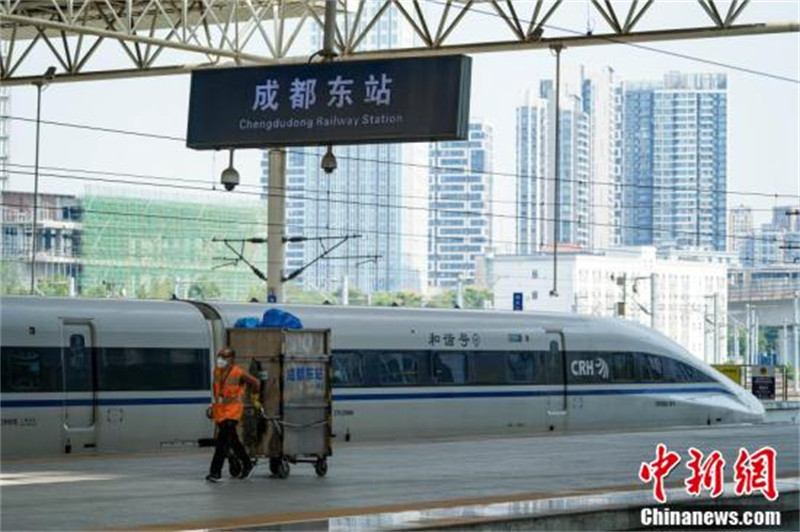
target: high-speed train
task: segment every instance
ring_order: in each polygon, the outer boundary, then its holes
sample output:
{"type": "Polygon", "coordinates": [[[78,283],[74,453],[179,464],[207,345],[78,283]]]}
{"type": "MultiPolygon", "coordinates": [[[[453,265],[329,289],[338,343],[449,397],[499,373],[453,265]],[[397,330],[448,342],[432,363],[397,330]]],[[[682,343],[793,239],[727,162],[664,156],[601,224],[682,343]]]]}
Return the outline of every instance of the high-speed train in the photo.
{"type": "MultiPolygon", "coordinates": [[[[306,327],[332,329],[335,446],[348,441],[419,439],[473,435],[512,435],[553,432],[758,422],[764,419],[764,407],[752,395],[657,332],[623,320],[550,313],[285,305],[279,307],[298,316],[306,327]]],[[[263,304],[7,297],[0,299],[2,454],[3,458],[94,451],[150,450],[193,445],[212,436],[213,428],[204,413],[210,401],[210,384],[214,355],[224,342],[225,332],[241,317],[259,316],[270,306],[263,304]]]]}

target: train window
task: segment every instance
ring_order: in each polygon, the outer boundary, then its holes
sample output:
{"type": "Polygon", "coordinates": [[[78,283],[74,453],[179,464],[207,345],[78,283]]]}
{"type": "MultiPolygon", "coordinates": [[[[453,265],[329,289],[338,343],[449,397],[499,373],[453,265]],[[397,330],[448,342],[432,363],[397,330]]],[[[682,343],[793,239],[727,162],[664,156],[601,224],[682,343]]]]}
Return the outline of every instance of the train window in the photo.
{"type": "Polygon", "coordinates": [[[364,384],[364,376],[363,359],[360,353],[341,351],[334,351],[332,359],[332,384],[335,386],[359,386],[364,384]]]}
{"type": "Polygon", "coordinates": [[[170,376],[170,389],[188,390],[191,389],[209,389],[211,385],[210,376],[207,364],[208,356],[207,351],[200,349],[178,348],[173,348],[168,350],[169,354],[168,360],[170,376]]]}
{"type": "Polygon", "coordinates": [[[399,352],[381,352],[376,354],[379,363],[379,383],[382,385],[399,385],[414,386],[424,384],[430,384],[430,367],[427,354],[417,352],[401,351],[399,352]]]}
{"type": "Polygon", "coordinates": [[[634,355],[631,353],[615,353],[611,356],[612,368],[611,366],[612,379],[614,383],[630,383],[636,381],[636,375],[634,355]]]}
{"type": "Polygon", "coordinates": [[[384,385],[399,385],[404,383],[404,376],[400,356],[395,354],[381,353],[377,355],[379,363],[379,384],[384,385]]]}
{"type": "Polygon", "coordinates": [[[208,389],[210,385],[210,378],[208,370],[208,354],[206,349],[165,348],[107,348],[102,350],[99,375],[100,390],[107,391],[184,390],[208,389]]]}
{"type": "Polygon", "coordinates": [[[474,352],[471,357],[473,362],[472,369],[473,369],[471,382],[475,384],[505,384],[507,380],[506,371],[506,358],[502,353],[494,352],[474,352]]]}
{"type": "Polygon", "coordinates": [[[664,376],[662,362],[662,358],[655,355],[643,354],[639,354],[640,368],[639,366],[641,380],[644,382],[659,382],[664,380],[664,376]]]}
{"type": "Polygon", "coordinates": [[[434,382],[440,384],[463,384],[467,382],[467,358],[466,353],[460,352],[436,352],[433,357],[433,368],[434,382]]]}
{"type": "Polygon", "coordinates": [[[535,353],[509,353],[506,355],[507,371],[507,379],[509,383],[517,384],[526,383],[532,383],[536,382],[536,360],[538,357],[541,364],[541,356],[537,357],[535,353]]]}
{"type": "Polygon", "coordinates": [[[668,381],[673,382],[687,383],[692,382],[707,382],[713,380],[701,371],[683,362],[677,360],[664,358],[663,360],[665,377],[668,381]]]}
{"type": "Polygon", "coordinates": [[[64,369],[65,375],[66,391],[74,392],[79,391],[91,391],[93,388],[93,365],[91,349],[86,347],[85,337],[81,334],[72,334],[69,338],[69,344],[64,351],[64,369]]]}
{"type": "Polygon", "coordinates": [[[0,390],[4,393],[15,392],[19,393],[30,392],[54,392],[61,391],[62,387],[58,349],[40,348],[2,347],[2,366],[0,370],[0,390]]]}

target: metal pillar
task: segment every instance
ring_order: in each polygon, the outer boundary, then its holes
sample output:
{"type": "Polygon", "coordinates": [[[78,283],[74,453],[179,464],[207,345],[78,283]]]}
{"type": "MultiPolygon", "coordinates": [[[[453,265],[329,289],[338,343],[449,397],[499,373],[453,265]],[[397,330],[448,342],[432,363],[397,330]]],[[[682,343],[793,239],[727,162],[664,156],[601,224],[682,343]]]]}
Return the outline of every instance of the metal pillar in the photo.
{"type": "Polygon", "coordinates": [[[349,306],[349,277],[347,273],[345,273],[342,278],[341,299],[341,304],[345,306],[349,306]]]}
{"type": "Polygon", "coordinates": [[[286,180],[286,151],[282,148],[274,148],[269,150],[268,216],[267,265],[267,302],[283,303],[283,270],[285,250],[284,245],[285,230],[286,180]]]}
{"type": "Polygon", "coordinates": [[[656,328],[656,309],[657,289],[656,285],[657,281],[657,275],[652,272],[650,282],[650,306],[651,328],[655,330],[656,328]]]}
{"type": "Polygon", "coordinates": [[[734,324],[733,329],[733,359],[738,360],[740,356],[740,345],[739,340],[740,330],[740,326],[734,324]]]}
{"type": "Polygon", "coordinates": [[[753,346],[754,359],[752,363],[756,365],[760,363],[759,342],[759,330],[760,328],[758,315],[755,309],[753,310],[754,316],[753,323],[754,323],[753,346]]]}
{"type": "Polygon", "coordinates": [[[714,355],[714,363],[719,365],[720,361],[720,357],[719,326],[719,294],[714,292],[713,301],[713,316],[714,330],[713,335],[714,347],[713,351],[714,355]]]}
{"type": "Polygon", "coordinates": [[[789,342],[788,321],[785,317],[782,330],[782,348],[783,353],[779,361],[782,365],[788,365],[790,361],[789,348],[789,342]]]}
{"type": "Polygon", "coordinates": [[[750,306],[750,304],[746,304],[745,315],[745,334],[745,364],[750,364],[752,361],[752,344],[751,337],[752,331],[751,320],[752,316],[750,306]]]}
{"type": "Polygon", "coordinates": [[[563,46],[561,45],[556,45],[551,48],[555,52],[556,57],[555,96],[555,123],[554,188],[554,201],[553,254],[553,287],[550,293],[550,297],[558,297],[557,284],[557,274],[558,244],[560,236],[560,56],[563,46]]]}
{"type": "Polygon", "coordinates": [[[35,132],[35,161],[34,182],[33,205],[33,211],[31,253],[31,267],[30,290],[30,295],[34,295],[35,291],[36,277],[36,263],[37,243],[38,199],[39,166],[40,136],[41,95],[45,81],[41,80],[35,84],[37,91],[37,108],[35,132]]]}
{"type": "Polygon", "coordinates": [[[794,321],[793,328],[794,350],[794,385],[796,393],[800,393],[800,313],[800,292],[795,292],[794,303],[794,321]]]}
{"type": "Polygon", "coordinates": [[[323,54],[329,58],[334,54],[334,38],[336,27],[336,0],[326,0],[325,7],[324,32],[323,37],[323,54]]]}

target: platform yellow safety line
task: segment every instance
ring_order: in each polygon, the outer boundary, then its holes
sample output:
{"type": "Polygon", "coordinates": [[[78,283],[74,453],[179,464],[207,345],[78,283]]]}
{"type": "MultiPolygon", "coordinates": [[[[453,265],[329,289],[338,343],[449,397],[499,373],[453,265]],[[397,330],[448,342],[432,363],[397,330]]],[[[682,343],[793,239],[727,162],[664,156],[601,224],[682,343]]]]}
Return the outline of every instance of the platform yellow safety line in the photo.
{"type": "MultiPolygon", "coordinates": [[[[388,505],[342,508],[297,512],[282,512],[244,516],[236,516],[205,520],[139,526],[125,529],[131,531],[154,532],[168,532],[184,530],[228,530],[249,527],[281,525],[318,521],[334,518],[375,514],[445,508],[474,505],[482,505],[564,497],[571,497],[601,493],[632,491],[651,491],[652,488],[640,484],[580,489],[551,492],[532,492],[421,502],[414,502],[388,505]]],[[[665,482],[665,486],[669,488],[680,487],[684,484],[682,480],[665,482]]],[[[782,476],[779,480],[792,479],[800,477],[800,471],[782,476]]]]}

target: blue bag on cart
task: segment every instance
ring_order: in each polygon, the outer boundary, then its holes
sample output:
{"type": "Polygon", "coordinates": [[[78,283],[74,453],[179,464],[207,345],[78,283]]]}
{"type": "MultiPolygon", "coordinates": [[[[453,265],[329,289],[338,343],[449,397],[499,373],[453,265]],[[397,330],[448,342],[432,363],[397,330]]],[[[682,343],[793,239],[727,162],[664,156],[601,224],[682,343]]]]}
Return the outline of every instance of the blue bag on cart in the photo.
{"type": "Polygon", "coordinates": [[[302,329],[303,327],[302,323],[298,317],[288,312],[277,309],[269,309],[264,312],[260,325],[260,327],[266,327],[288,329],[302,329]]]}
{"type": "Polygon", "coordinates": [[[258,317],[244,317],[237,320],[234,325],[235,328],[256,328],[260,326],[260,321],[258,317]]]}

